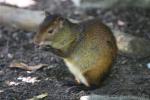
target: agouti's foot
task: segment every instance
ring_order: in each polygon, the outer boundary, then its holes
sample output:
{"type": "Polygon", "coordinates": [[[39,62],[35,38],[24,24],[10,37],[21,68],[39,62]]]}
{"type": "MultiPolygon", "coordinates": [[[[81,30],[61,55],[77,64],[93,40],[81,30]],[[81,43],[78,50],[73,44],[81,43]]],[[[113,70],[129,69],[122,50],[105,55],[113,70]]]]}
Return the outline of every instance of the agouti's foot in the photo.
{"type": "Polygon", "coordinates": [[[77,83],[71,80],[66,80],[68,81],[63,81],[62,87],[63,86],[76,86],[77,84],[77,83]]]}
{"type": "Polygon", "coordinates": [[[87,87],[83,84],[80,84],[76,82],[71,80],[66,80],[68,81],[63,81],[63,85],[61,86],[67,86],[68,88],[66,91],[66,93],[77,93],[83,90],[85,91],[92,90],[96,89],[98,87],[96,86],[87,87]]]}
{"type": "Polygon", "coordinates": [[[94,86],[90,87],[86,87],[86,86],[82,84],[80,84],[73,86],[69,87],[66,91],[68,93],[77,93],[81,91],[85,91],[92,90],[96,89],[97,87],[94,86]]]}
{"type": "Polygon", "coordinates": [[[77,86],[81,84],[81,82],[76,78],[75,77],[75,81],[69,80],[63,82],[63,86],[77,86]]]}
{"type": "Polygon", "coordinates": [[[71,86],[73,87],[68,87],[68,90],[67,88],[66,93],[70,93],[68,94],[73,93],[77,93],[81,91],[82,91],[81,86],[71,86]]]}

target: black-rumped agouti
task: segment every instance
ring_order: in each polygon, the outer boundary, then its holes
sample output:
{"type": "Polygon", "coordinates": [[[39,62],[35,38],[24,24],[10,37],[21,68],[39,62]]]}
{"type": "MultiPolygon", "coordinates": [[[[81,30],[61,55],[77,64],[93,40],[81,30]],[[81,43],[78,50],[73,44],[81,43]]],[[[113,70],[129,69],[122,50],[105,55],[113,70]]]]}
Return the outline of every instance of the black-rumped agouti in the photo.
{"type": "Polygon", "coordinates": [[[58,15],[49,15],[51,16],[47,16],[40,26],[38,32],[34,38],[34,43],[44,46],[50,46],[57,51],[53,53],[55,54],[62,58],[68,67],[70,71],[75,77],[78,83],[82,83],[87,86],[89,87],[93,85],[99,85],[102,78],[109,70],[111,67],[113,62],[116,57],[117,52],[117,48],[115,39],[110,29],[105,25],[98,19],[95,19],[75,24],[69,21],[69,20],[58,15]]]}

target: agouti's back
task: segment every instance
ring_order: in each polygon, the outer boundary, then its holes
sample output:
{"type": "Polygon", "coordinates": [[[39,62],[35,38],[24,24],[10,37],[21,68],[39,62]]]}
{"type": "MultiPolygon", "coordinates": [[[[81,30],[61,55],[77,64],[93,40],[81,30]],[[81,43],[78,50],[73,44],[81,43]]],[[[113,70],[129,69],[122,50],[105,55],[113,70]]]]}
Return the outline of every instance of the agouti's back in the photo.
{"type": "Polygon", "coordinates": [[[68,66],[70,70],[75,76],[77,80],[82,82],[83,83],[88,86],[93,85],[99,85],[99,83],[104,74],[110,69],[113,62],[116,56],[117,51],[116,42],[114,37],[112,33],[109,28],[102,23],[98,20],[92,20],[81,24],[79,26],[83,28],[80,37],[81,38],[77,45],[73,50],[71,54],[66,59],[65,57],[65,61],[68,66]],[[81,75],[79,74],[80,72],[81,74],[81,75]]]}

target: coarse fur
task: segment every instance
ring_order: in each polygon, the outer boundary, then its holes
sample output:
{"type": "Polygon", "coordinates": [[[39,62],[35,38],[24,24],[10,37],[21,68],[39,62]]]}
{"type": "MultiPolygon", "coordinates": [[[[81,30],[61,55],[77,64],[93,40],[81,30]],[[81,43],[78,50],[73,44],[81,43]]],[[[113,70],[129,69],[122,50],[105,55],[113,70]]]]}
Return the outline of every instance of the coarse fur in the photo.
{"type": "Polygon", "coordinates": [[[106,26],[98,19],[91,20],[77,24],[74,24],[65,19],[60,16],[56,16],[54,17],[50,17],[54,19],[45,19],[41,25],[39,29],[39,31],[35,37],[34,40],[35,43],[41,45],[49,45],[58,51],[54,53],[61,57],[65,62],[71,72],[75,77],[78,82],[83,84],[89,87],[93,85],[99,85],[101,80],[105,73],[107,73],[111,67],[113,62],[116,57],[117,52],[117,48],[115,39],[112,33],[108,27],[106,26]]]}

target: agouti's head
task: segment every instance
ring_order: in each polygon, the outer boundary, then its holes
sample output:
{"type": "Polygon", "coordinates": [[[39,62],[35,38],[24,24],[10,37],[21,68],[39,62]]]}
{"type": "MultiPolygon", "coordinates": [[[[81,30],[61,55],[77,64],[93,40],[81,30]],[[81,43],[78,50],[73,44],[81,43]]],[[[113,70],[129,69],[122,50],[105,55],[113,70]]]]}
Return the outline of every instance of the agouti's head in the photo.
{"type": "Polygon", "coordinates": [[[71,31],[71,29],[70,22],[66,19],[58,15],[49,15],[51,16],[47,16],[44,20],[42,24],[40,25],[39,30],[35,37],[34,36],[34,40],[33,40],[35,44],[37,44],[41,46],[50,46],[56,49],[59,49],[64,50],[68,48],[69,47],[71,42],[75,40],[75,38],[71,31]]]}
{"type": "Polygon", "coordinates": [[[40,24],[37,34],[35,35],[34,40],[33,40],[35,44],[42,45],[52,45],[53,43],[54,41],[55,43],[58,42],[60,37],[61,37],[61,32],[59,31],[63,28],[63,24],[64,18],[60,17],[62,16],[54,15],[48,15],[50,16],[46,16],[46,17],[42,23],[40,24]]]}

